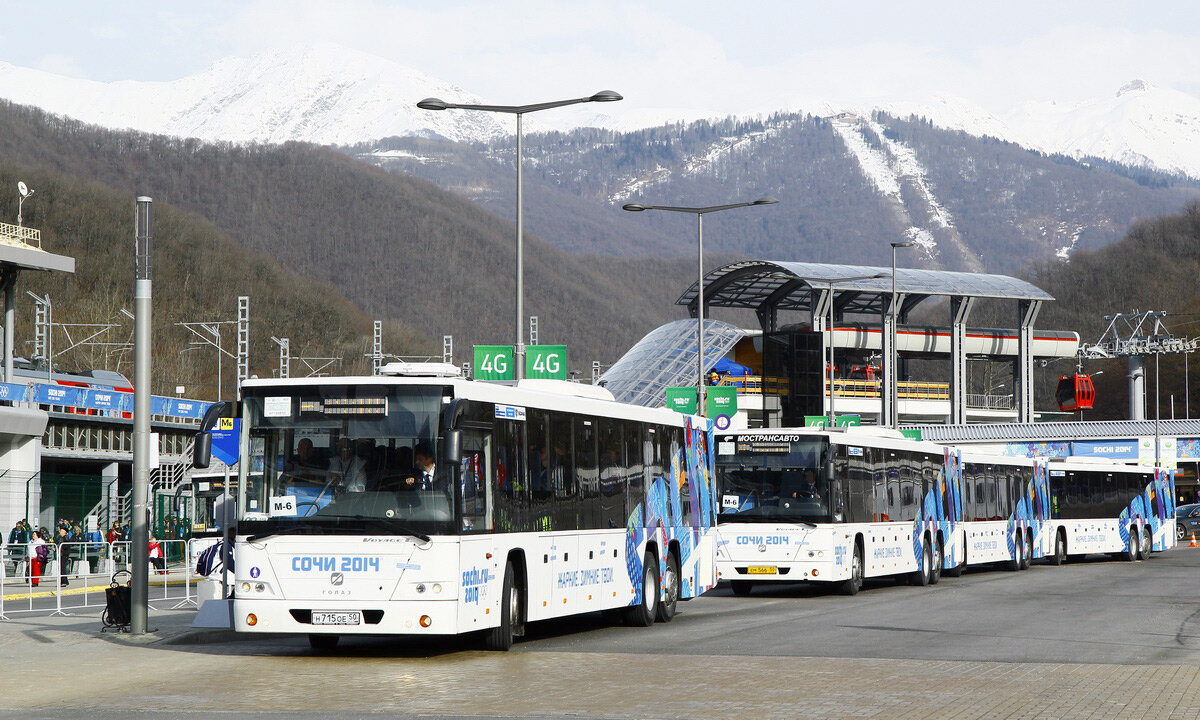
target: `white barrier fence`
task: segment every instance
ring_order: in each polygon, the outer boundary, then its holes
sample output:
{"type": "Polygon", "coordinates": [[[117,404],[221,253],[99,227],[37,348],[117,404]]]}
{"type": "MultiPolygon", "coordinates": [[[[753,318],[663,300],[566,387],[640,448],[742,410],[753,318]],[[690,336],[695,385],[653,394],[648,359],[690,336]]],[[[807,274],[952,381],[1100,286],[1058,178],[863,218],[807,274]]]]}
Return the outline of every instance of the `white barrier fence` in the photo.
{"type": "MultiPolygon", "coordinates": [[[[103,608],[106,604],[105,589],[111,585],[114,573],[131,570],[131,543],[127,541],[110,542],[73,542],[45,545],[49,554],[46,563],[33,562],[30,554],[35,552],[32,544],[0,544],[0,620],[9,620],[8,615],[45,613],[51,616],[70,615],[72,611],[103,608]]],[[[205,548],[217,542],[216,538],[185,540],[159,540],[158,558],[150,556],[150,547],[146,551],[150,562],[148,580],[148,600],[152,603],[176,601],[172,609],[197,606],[197,583],[205,578],[195,574],[196,558],[205,548]]],[[[124,585],[130,579],[126,576],[116,578],[124,585]]]]}

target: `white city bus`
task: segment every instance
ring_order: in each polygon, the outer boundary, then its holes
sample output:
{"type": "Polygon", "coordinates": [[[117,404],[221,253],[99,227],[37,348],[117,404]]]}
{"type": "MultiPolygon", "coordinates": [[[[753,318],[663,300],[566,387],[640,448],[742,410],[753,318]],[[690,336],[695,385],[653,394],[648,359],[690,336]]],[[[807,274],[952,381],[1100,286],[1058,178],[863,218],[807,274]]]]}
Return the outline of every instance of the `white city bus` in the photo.
{"type": "Polygon", "coordinates": [[[717,470],[720,501],[717,553],[719,578],[730,581],[735,593],[746,594],[756,582],[832,582],[848,595],[858,592],[864,578],[899,575],[920,586],[938,582],[943,572],[956,575],[970,565],[1001,564],[1014,571],[1027,568],[1031,559],[1048,558],[1052,564],[1091,553],[1115,553],[1135,560],[1174,546],[1171,474],[1104,461],[1028,459],[985,455],[907,439],[887,429],[849,428],[833,432],[809,429],[743,431],[717,435],[717,470]]]}
{"type": "Polygon", "coordinates": [[[466,381],[450,365],[395,365],[377,377],[247,380],[242,389],[240,520],[236,544],[235,629],[240,632],[304,633],[316,648],[331,648],[342,634],[446,635],[480,631],[488,648],[507,649],[529,622],[587,612],[618,610],[631,625],[670,621],[678,600],[688,600],[714,586],[715,498],[709,422],[670,411],[618,404],[601,388],[556,381],[522,381],[518,386],[466,381]]]}

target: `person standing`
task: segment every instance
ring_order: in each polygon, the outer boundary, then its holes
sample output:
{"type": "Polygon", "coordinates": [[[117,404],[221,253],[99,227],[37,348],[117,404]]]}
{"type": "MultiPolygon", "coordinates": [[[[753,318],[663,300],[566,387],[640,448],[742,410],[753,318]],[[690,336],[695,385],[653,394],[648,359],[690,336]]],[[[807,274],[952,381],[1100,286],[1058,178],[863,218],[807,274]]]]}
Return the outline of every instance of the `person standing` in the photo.
{"type": "Polygon", "coordinates": [[[42,573],[43,568],[49,557],[49,551],[44,538],[42,536],[42,531],[39,529],[33,533],[33,537],[29,544],[29,551],[28,551],[30,574],[30,585],[36,588],[39,584],[39,579],[42,573]]]}
{"type": "Polygon", "coordinates": [[[57,545],[59,565],[60,586],[69,586],[68,572],[73,553],[73,548],[71,544],[71,538],[65,525],[59,525],[55,540],[57,545]]]}

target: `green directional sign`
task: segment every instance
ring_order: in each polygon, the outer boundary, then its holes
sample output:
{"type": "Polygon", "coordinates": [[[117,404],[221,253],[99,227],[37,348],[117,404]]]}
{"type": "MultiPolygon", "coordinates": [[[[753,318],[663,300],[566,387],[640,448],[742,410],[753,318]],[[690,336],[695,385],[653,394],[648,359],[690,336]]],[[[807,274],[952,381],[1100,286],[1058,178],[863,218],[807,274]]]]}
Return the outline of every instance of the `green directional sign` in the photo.
{"type": "Polygon", "coordinates": [[[920,441],[923,439],[921,430],[914,428],[910,429],[908,428],[904,428],[899,430],[903,436],[909,439],[920,441]]]}
{"type": "Polygon", "coordinates": [[[714,386],[706,388],[706,416],[713,421],[717,430],[724,430],[729,429],[733,418],[737,412],[737,388],[730,386],[714,386]]]}
{"type": "Polygon", "coordinates": [[[531,379],[551,379],[564,380],[568,379],[567,351],[565,345],[526,345],[525,377],[531,379]]]}
{"type": "Polygon", "coordinates": [[[510,345],[475,345],[474,350],[474,363],[473,368],[475,380],[494,381],[515,380],[514,348],[510,345]]]}
{"type": "Polygon", "coordinates": [[[693,386],[687,386],[683,387],[670,387],[666,388],[665,402],[667,408],[685,414],[695,414],[697,409],[697,389],[693,386]]]}

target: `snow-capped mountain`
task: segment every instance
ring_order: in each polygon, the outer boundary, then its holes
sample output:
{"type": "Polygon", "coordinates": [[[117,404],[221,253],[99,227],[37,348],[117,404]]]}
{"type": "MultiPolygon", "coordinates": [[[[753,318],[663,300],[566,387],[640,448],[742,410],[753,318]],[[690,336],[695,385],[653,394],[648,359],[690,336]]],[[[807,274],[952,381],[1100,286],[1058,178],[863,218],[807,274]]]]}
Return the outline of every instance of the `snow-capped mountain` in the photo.
{"type": "Polygon", "coordinates": [[[278,143],[295,139],[324,144],[346,144],[393,135],[436,135],[461,142],[485,139],[510,131],[489,113],[433,112],[417,109],[416,102],[430,96],[454,102],[476,103],[481,100],[450,84],[382,58],[324,43],[298,51],[271,50],[246,58],[228,58],[195,75],[168,82],[97,82],[66,77],[0,62],[0,97],[98,125],[213,141],[278,143]]]}
{"type": "MultiPolygon", "coordinates": [[[[451,84],[386,59],[331,44],[320,44],[301,50],[269,50],[247,58],[226,58],[201,73],[170,82],[93,82],[0,63],[0,97],[103,126],[228,142],[282,142],[292,140],[348,145],[394,135],[437,136],[456,141],[483,141],[513,132],[508,118],[481,112],[431,112],[418,109],[415,103],[426,96],[467,103],[484,101],[451,84]]],[[[928,101],[881,103],[876,106],[896,116],[922,115],[942,127],[1009,140],[1040,151],[1077,157],[1094,156],[1130,165],[1200,177],[1200,98],[1134,80],[1108,97],[1077,103],[1031,102],[997,116],[962,98],[941,95],[928,101]]],[[[650,108],[623,103],[617,106],[580,105],[529,117],[526,131],[561,130],[590,126],[627,132],[668,123],[720,117],[725,113],[692,109],[650,108]]],[[[827,117],[848,111],[866,118],[872,107],[836,107],[815,98],[781,100],[790,109],[827,117]]]]}

